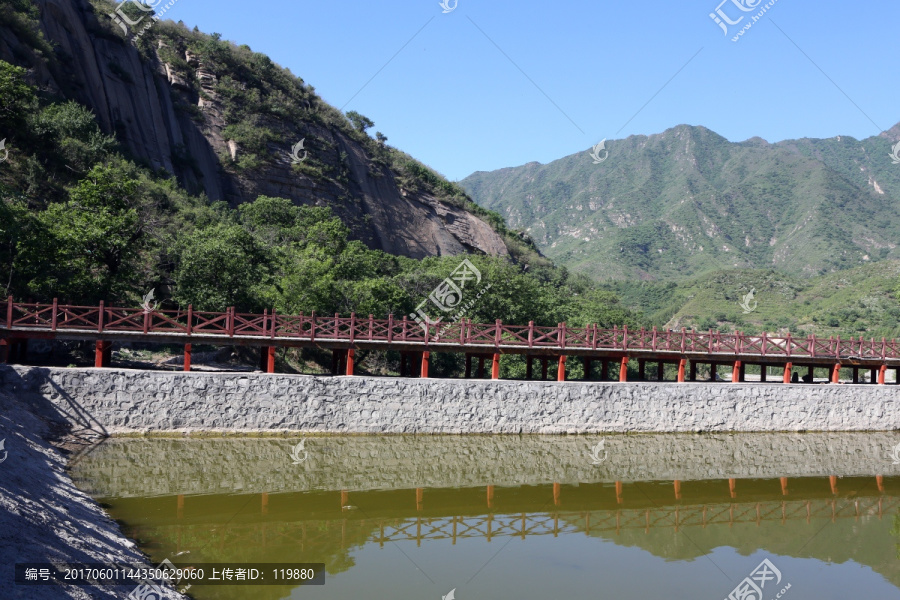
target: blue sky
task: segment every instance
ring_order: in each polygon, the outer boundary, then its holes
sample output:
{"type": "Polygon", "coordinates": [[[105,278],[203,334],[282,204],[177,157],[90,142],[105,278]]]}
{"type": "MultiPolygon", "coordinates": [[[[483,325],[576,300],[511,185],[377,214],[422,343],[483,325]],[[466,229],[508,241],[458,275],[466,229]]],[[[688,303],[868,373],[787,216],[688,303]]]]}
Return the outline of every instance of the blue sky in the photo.
{"type": "Polygon", "coordinates": [[[873,0],[866,2],[779,0],[735,43],[730,38],[769,0],[727,0],[720,10],[732,20],[746,16],[727,37],[709,16],[722,0],[646,1],[611,1],[459,0],[455,10],[444,15],[438,0],[321,1],[301,0],[271,2],[178,0],[165,16],[261,51],[311,84],[326,101],[345,110],[355,110],[371,118],[393,146],[403,149],[455,181],[475,171],[553,160],[588,148],[601,140],[656,133],[679,124],[703,125],[736,142],[758,135],[771,142],[797,137],[872,136],[900,121],[900,37],[896,34],[900,5],[896,0],[873,0]],[[759,8],[745,13],[733,4],[740,3],[759,8]]]}

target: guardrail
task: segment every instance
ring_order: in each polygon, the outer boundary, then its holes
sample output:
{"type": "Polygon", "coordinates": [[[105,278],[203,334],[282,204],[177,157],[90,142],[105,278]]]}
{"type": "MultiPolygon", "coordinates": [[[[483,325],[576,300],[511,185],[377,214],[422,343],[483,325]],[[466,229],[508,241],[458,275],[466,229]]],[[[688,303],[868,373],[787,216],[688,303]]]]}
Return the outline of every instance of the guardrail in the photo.
{"type": "Polygon", "coordinates": [[[5,326],[8,331],[87,331],[101,333],[178,334],[188,337],[200,335],[259,339],[358,342],[378,342],[431,345],[436,344],[498,348],[580,350],[600,350],[621,352],[644,351],[684,354],[752,355],[762,357],[900,360],[900,344],[896,339],[830,338],[779,336],[768,334],[723,333],[718,331],[663,331],[655,329],[600,328],[596,325],[574,328],[562,322],[555,326],[511,325],[498,320],[492,324],[475,323],[465,319],[457,322],[420,325],[406,317],[381,319],[356,316],[282,315],[267,311],[262,314],[240,313],[233,308],[220,312],[194,311],[190,306],[185,310],[151,310],[105,306],[102,302],[96,307],[53,304],[17,303],[9,298],[5,326]]]}

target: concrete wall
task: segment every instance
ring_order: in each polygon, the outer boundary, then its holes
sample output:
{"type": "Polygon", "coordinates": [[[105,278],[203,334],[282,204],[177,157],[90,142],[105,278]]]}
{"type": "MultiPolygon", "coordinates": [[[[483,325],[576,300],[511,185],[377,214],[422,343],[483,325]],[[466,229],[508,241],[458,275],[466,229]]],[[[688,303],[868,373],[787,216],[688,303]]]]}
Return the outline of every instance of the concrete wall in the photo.
{"type": "Polygon", "coordinates": [[[614,383],[490,381],[167,372],[23,367],[1,367],[0,389],[18,395],[40,409],[85,426],[114,433],[181,431],[189,432],[276,431],[335,433],[531,433],[802,431],[900,430],[900,390],[897,386],[670,383],[614,383]]]}

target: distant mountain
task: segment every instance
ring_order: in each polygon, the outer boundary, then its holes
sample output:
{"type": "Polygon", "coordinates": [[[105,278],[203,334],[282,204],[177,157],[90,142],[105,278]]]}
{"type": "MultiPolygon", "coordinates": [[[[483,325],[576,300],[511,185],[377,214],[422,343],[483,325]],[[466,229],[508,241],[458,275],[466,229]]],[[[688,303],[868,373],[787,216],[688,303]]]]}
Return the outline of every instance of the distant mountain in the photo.
{"type": "Polygon", "coordinates": [[[607,141],[608,159],[596,165],[587,150],[544,165],[537,163],[470,175],[460,183],[479,204],[504,215],[510,227],[526,230],[548,258],[598,280],[677,280],[725,269],[755,268],[774,269],[797,275],[812,276],[900,256],[900,164],[892,164],[891,145],[900,140],[900,125],[876,137],[859,140],[845,136],[826,139],[798,139],[771,144],[757,137],[736,144],[703,127],[681,125],[656,135],[607,141]]]}

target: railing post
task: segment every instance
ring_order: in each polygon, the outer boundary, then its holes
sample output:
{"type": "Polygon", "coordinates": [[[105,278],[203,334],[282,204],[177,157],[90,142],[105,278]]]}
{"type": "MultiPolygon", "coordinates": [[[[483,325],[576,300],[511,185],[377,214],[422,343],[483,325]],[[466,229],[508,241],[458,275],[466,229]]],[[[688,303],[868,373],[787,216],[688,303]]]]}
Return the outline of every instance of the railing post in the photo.
{"type": "Polygon", "coordinates": [[[592,349],[595,350],[597,349],[598,327],[595,322],[592,326],[592,349]]]}
{"type": "Polygon", "coordinates": [[[834,349],[834,354],[836,358],[840,358],[840,335],[837,335],[836,337],[834,349]]]}
{"type": "Polygon", "coordinates": [[[143,327],[143,332],[145,335],[149,332],[150,326],[150,311],[145,308],[144,312],[143,327]]]}
{"type": "Polygon", "coordinates": [[[627,345],[628,337],[627,339],[628,334],[627,325],[623,325],[623,333],[622,348],[623,350],[627,350],[627,345]]]}
{"type": "Polygon", "coordinates": [[[389,314],[388,319],[388,341],[389,343],[393,342],[393,314],[389,314]]]}
{"type": "Polygon", "coordinates": [[[495,323],[495,347],[499,347],[501,340],[501,335],[502,321],[498,318],[495,323]]]}
{"type": "Polygon", "coordinates": [[[882,339],[882,347],[881,356],[883,362],[886,358],[886,339],[884,336],[882,339]]]}
{"type": "Polygon", "coordinates": [[[371,313],[369,316],[369,320],[368,339],[372,341],[374,334],[374,317],[371,313]]]}
{"type": "Polygon", "coordinates": [[[271,339],[274,339],[276,337],[277,325],[277,314],[276,309],[273,308],[270,318],[271,322],[271,339]]]}
{"type": "Polygon", "coordinates": [[[764,331],[762,335],[761,346],[761,353],[764,357],[766,355],[767,337],[767,332],[764,331]]]}
{"type": "Polygon", "coordinates": [[[528,338],[528,344],[529,348],[533,348],[534,330],[534,321],[529,321],[528,338]]]}
{"type": "Polygon", "coordinates": [[[51,330],[55,332],[57,329],[57,325],[58,321],[57,319],[58,301],[56,297],[53,300],[51,322],[51,330]]]}
{"type": "Polygon", "coordinates": [[[339,339],[339,328],[340,318],[339,313],[336,312],[334,316],[334,325],[333,330],[334,334],[334,339],[339,339]]]}
{"type": "Polygon", "coordinates": [[[791,335],[789,331],[786,338],[786,344],[787,356],[791,357],[792,353],[792,346],[791,335]]]}
{"type": "Polygon", "coordinates": [[[234,337],[235,325],[235,307],[231,307],[227,309],[227,314],[228,334],[230,337],[234,337]]]}
{"type": "Polygon", "coordinates": [[[407,341],[408,323],[407,317],[408,316],[404,315],[402,323],[402,336],[401,341],[406,342],[407,341]]]}
{"type": "Polygon", "coordinates": [[[681,350],[682,353],[684,353],[686,349],[686,328],[682,327],[681,350]]]}
{"type": "Polygon", "coordinates": [[[268,334],[268,309],[264,309],[262,324],[262,337],[266,337],[268,334]]]}
{"type": "Polygon", "coordinates": [[[7,313],[7,329],[11,329],[13,320],[13,295],[8,296],[7,313]]]}
{"type": "Polygon", "coordinates": [[[656,352],[657,346],[657,331],[656,326],[653,326],[652,331],[652,350],[656,352]]]}
{"type": "Polygon", "coordinates": [[[193,317],[193,313],[192,304],[189,304],[187,312],[187,335],[192,335],[193,317]]]}
{"type": "Polygon", "coordinates": [[[350,344],[354,343],[355,339],[356,316],[354,311],[353,313],[352,311],[350,321],[350,344]]]}
{"type": "Polygon", "coordinates": [[[315,341],[316,327],[317,319],[316,314],[314,309],[311,313],[311,330],[310,328],[311,341],[315,341]]]}
{"type": "Polygon", "coordinates": [[[815,358],[816,354],[815,352],[816,346],[816,340],[815,335],[810,334],[808,337],[808,341],[810,349],[810,356],[815,358]]]}
{"type": "Polygon", "coordinates": [[[99,304],[98,328],[98,332],[103,332],[104,318],[105,310],[104,305],[104,301],[101,300],[99,304]]]}
{"type": "Polygon", "coordinates": [[[558,325],[559,329],[558,332],[559,348],[566,348],[565,340],[566,342],[566,324],[567,323],[563,322],[558,325]]]}

